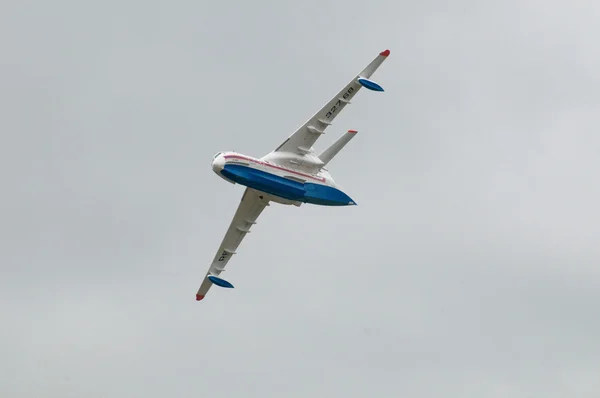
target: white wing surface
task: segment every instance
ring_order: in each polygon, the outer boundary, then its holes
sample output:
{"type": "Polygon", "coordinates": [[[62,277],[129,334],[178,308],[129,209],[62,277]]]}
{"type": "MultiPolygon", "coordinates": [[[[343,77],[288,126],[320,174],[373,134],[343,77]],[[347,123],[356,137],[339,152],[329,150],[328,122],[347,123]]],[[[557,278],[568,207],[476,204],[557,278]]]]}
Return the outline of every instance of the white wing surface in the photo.
{"type": "Polygon", "coordinates": [[[311,148],[319,137],[332,122],[335,118],[363,86],[359,83],[359,79],[364,78],[369,79],[372,75],[380,66],[390,53],[390,50],[385,50],[376,57],[371,62],[325,105],[278,147],[274,152],[288,152],[303,155],[309,153],[311,148]]]}
{"type": "Polygon", "coordinates": [[[221,244],[196,295],[196,300],[202,300],[209,290],[213,283],[208,276],[218,276],[224,269],[231,257],[235,252],[243,239],[249,231],[251,226],[254,224],[265,207],[269,205],[268,201],[260,198],[260,194],[251,188],[247,188],[242,197],[240,203],[221,244]]]}

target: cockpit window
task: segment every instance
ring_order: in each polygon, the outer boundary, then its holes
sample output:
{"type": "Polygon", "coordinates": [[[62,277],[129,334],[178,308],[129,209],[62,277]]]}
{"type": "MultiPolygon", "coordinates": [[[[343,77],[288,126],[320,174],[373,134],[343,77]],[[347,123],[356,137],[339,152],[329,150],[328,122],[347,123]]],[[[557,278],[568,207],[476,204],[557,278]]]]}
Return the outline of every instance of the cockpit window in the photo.
{"type": "Polygon", "coordinates": [[[222,154],[222,152],[218,152],[218,153],[214,155],[213,160],[217,158],[215,157],[217,157],[222,154]]]}

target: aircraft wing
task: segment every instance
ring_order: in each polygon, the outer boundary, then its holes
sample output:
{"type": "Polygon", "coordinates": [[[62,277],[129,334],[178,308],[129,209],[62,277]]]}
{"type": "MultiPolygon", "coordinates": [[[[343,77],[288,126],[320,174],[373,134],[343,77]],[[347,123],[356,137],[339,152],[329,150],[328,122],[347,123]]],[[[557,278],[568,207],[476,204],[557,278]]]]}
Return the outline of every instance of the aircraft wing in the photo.
{"type": "Polygon", "coordinates": [[[196,295],[196,300],[202,300],[215,281],[215,283],[226,283],[219,285],[225,287],[233,287],[220,278],[214,279],[221,273],[247,233],[249,233],[250,227],[254,224],[265,207],[269,205],[268,200],[261,199],[258,192],[250,188],[246,188],[242,197],[240,203],[221,244],[212,262],[196,295]],[[213,281],[208,278],[213,276],[213,281]]]}
{"type": "Polygon", "coordinates": [[[380,66],[390,53],[390,50],[385,50],[376,57],[355,77],[325,105],[281,144],[274,152],[289,152],[304,155],[308,153],[320,135],[324,134],[325,129],[331,124],[335,118],[363,86],[375,91],[384,91],[381,87],[368,79],[380,66]]]}

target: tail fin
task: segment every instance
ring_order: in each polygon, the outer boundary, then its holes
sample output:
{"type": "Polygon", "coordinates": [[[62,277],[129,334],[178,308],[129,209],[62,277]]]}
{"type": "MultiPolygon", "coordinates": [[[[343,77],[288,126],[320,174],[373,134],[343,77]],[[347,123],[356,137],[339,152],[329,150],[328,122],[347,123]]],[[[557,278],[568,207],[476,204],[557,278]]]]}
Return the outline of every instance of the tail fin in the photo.
{"type": "Polygon", "coordinates": [[[325,165],[331,161],[348,142],[356,135],[357,131],[355,130],[348,130],[348,132],[342,136],[329,147],[318,156],[323,163],[325,165]]]}

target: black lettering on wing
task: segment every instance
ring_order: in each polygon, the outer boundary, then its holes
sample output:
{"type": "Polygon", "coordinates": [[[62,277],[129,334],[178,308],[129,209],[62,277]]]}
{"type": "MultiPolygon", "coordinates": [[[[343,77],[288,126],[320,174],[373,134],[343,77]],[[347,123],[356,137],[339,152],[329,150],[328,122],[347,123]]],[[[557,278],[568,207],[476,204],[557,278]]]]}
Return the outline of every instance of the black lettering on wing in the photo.
{"type": "Polygon", "coordinates": [[[227,256],[229,254],[225,251],[224,250],[218,260],[219,262],[224,260],[227,256]]]}

